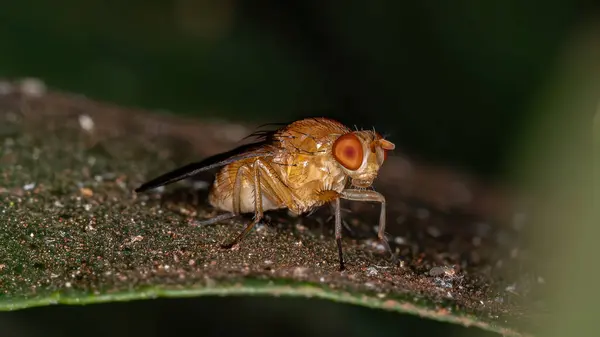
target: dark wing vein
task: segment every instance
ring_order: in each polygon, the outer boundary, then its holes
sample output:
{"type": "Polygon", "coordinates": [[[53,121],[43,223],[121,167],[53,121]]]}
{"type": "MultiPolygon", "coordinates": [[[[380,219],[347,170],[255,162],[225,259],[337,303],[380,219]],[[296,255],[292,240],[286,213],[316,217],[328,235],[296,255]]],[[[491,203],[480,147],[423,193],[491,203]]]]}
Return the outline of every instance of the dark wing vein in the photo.
{"type": "Polygon", "coordinates": [[[274,140],[274,136],[284,127],[290,124],[289,122],[287,123],[269,123],[263,124],[257,127],[257,129],[268,126],[273,127],[277,126],[277,128],[273,128],[265,130],[257,130],[245,137],[241,140],[249,139],[253,138],[257,141],[263,141],[268,142],[274,140]]]}
{"type": "Polygon", "coordinates": [[[273,152],[264,146],[267,142],[258,142],[256,143],[242,145],[232,150],[208,157],[200,161],[191,163],[161,175],[143,184],[136,189],[135,192],[143,192],[160,186],[167,185],[192,176],[204,171],[223,166],[236,161],[256,157],[266,157],[273,156],[273,152]]]}

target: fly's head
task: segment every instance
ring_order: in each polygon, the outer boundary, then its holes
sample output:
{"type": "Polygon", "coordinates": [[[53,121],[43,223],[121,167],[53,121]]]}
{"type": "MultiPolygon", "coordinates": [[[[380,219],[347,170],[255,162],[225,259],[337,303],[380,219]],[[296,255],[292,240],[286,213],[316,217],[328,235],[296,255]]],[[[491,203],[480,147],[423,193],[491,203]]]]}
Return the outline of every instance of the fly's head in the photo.
{"type": "Polygon", "coordinates": [[[333,143],[332,148],[332,156],[350,178],[353,186],[360,188],[366,188],[371,186],[378,173],[381,166],[387,158],[387,151],[394,150],[395,146],[393,143],[385,139],[378,133],[374,131],[355,131],[339,136],[333,143]]]}

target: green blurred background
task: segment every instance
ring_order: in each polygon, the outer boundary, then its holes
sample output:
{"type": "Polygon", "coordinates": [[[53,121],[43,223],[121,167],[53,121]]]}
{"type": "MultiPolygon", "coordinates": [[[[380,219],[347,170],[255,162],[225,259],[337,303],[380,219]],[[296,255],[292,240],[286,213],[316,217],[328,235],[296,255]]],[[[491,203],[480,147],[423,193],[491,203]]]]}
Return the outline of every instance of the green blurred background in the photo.
{"type": "Polygon", "coordinates": [[[119,103],[179,113],[247,120],[288,121],[303,115],[326,114],[366,128],[373,126],[394,138],[405,154],[463,166],[484,174],[502,172],[514,136],[529,113],[531,101],[553,74],[557,59],[574,27],[587,17],[591,6],[581,1],[418,1],[376,0],[372,1],[182,0],[77,1],[73,0],[3,0],[0,12],[0,77],[36,76],[52,87],[68,90],[119,103]]]}
{"type": "MultiPolygon", "coordinates": [[[[403,1],[381,0],[364,1],[270,0],[131,0],[127,1],[23,0],[3,0],[0,4],[0,78],[38,77],[52,88],[84,94],[92,98],[171,113],[251,122],[285,122],[304,116],[324,114],[367,129],[373,126],[397,143],[401,152],[409,157],[460,167],[491,179],[521,179],[534,186],[546,186],[559,176],[556,170],[537,181],[541,168],[552,167],[567,150],[556,151],[554,145],[575,144],[571,137],[582,132],[577,126],[585,125],[585,114],[597,87],[596,44],[600,45],[600,35],[595,24],[600,18],[595,1],[403,1]]],[[[390,332],[401,337],[412,331],[435,331],[434,323],[388,316],[366,310],[334,305],[312,304],[337,317],[336,325],[357,315],[367,331],[390,332]],[[394,330],[392,322],[407,328],[394,330]],[[375,317],[388,321],[388,325],[379,322],[375,317]]],[[[558,236],[540,235],[541,247],[567,259],[562,250],[550,249],[558,236]]],[[[311,308],[296,304],[268,302],[276,308],[289,305],[290,316],[311,308]]],[[[224,318],[231,324],[243,312],[232,312],[224,318]]],[[[30,323],[44,315],[32,310],[30,323]]],[[[267,316],[263,324],[275,324],[267,316]]],[[[290,326],[307,323],[288,321],[290,326]]],[[[162,306],[147,301],[144,306],[162,306]]],[[[114,305],[126,311],[125,305],[114,305]]]]}

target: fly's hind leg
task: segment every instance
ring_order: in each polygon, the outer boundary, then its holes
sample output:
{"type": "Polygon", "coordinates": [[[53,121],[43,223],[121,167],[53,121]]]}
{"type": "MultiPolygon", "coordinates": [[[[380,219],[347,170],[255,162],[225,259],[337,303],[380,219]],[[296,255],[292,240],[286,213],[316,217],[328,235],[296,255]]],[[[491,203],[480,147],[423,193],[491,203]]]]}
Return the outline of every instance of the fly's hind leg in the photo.
{"type": "Polygon", "coordinates": [[[195,221],[194,224],[196,226],[205,226],[212,225],[216,223],[234,218],[237,215],[234,213],[222,213],[224,214],[220,214],[208,219],[200,221],[195,221]]]}
{"type": "Polygon", "coordinates": [[[370,190],[347,189],[342,191],[340,196],[345,199],[349,200],[358,201],[370,201],[377,202],[381,203],[381,207],[379,223],[378,230],[378,237],[380,241],[391,255],[392,262],[396,264],[397,260],[397,256],[393,253],[385,236],[386,217],[385,206],[386,202],[384,196],[376,191],[370,190]]]}
{"type": "MultiPolygon", "coordinates": [[[[260,169],[258,164],[254,162],[252,175],[254,188],[254,195],[255,213],[254,218],[238,236],[234,240],[229,243],[221,245],[222,248],[228,249],[238,244],[255,226],[263,218],[262,195],[261,190],[260,169]]],[[[240,213],[241,191],[242,184],[241,183],[242,175],[249,172],[248,166],[241,166],[236,175],[236,179],[233,192],[233,206],[234,212],[238,214],[240,213]]]]}

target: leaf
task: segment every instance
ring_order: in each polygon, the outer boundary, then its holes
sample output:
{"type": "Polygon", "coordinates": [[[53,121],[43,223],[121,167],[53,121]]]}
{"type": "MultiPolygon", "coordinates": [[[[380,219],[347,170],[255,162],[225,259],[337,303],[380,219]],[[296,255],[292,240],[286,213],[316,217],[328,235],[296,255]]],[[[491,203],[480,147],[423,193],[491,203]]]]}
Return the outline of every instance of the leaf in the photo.
{"type": "Polygon", "coordinates": [[[418,212],[406,212],[406,204],[414,201],[400,200],[396,177],[402,162],[391,157],[387,165],[390,173],[382,174],[378,189],[388,196],[389,231],[392,245],[401,255],[402,265],[393,266],[376,238],[372,227],[379,211],[375,205],[346,205],[352,210],[343,216],[350,230],[344,234],[344,249],[348,270],[342,273],[338,271],[337,251],[327,208],[307,217],[293,218],[282,212],[271,212],[269,223],[256,228],[236,250],[222,250],[219,245],[235,236],[249,220],[244,218],[202,227],[194,226],[195,221],[210,217],[212,210],[206,206],[206,182],[185,182],[152,193],[136,195],[132,190],[148,178],[191,160],[231,148],[243,135],[238,125],[210,124],[117,108],[62,94],[48,92],[39,97],[17,93],[0,97],[0,123],[12,131],[2,134],[0,152],[0,310],[12,310],[54,304],[83,304],[163,297],[255,294],[313,297],[412,314],[515,336],[522,336],[517,327],[532,317],[525,304],[529,290],[514,287],[508,292],[504,289],[513,282],[529,279],[530,275],[503,273],[512,264],[521,266],[526,262],[506,257],[515,248],[512,242],[496,245],[493,237],[487,237],[476,217],[427,206],[424,198],[418,212]],[[495,280],[490,271],[503,276],[503,281],[495,280]],[[506,259],[503,269],[497,266],[501,258],[506,259]]]}

